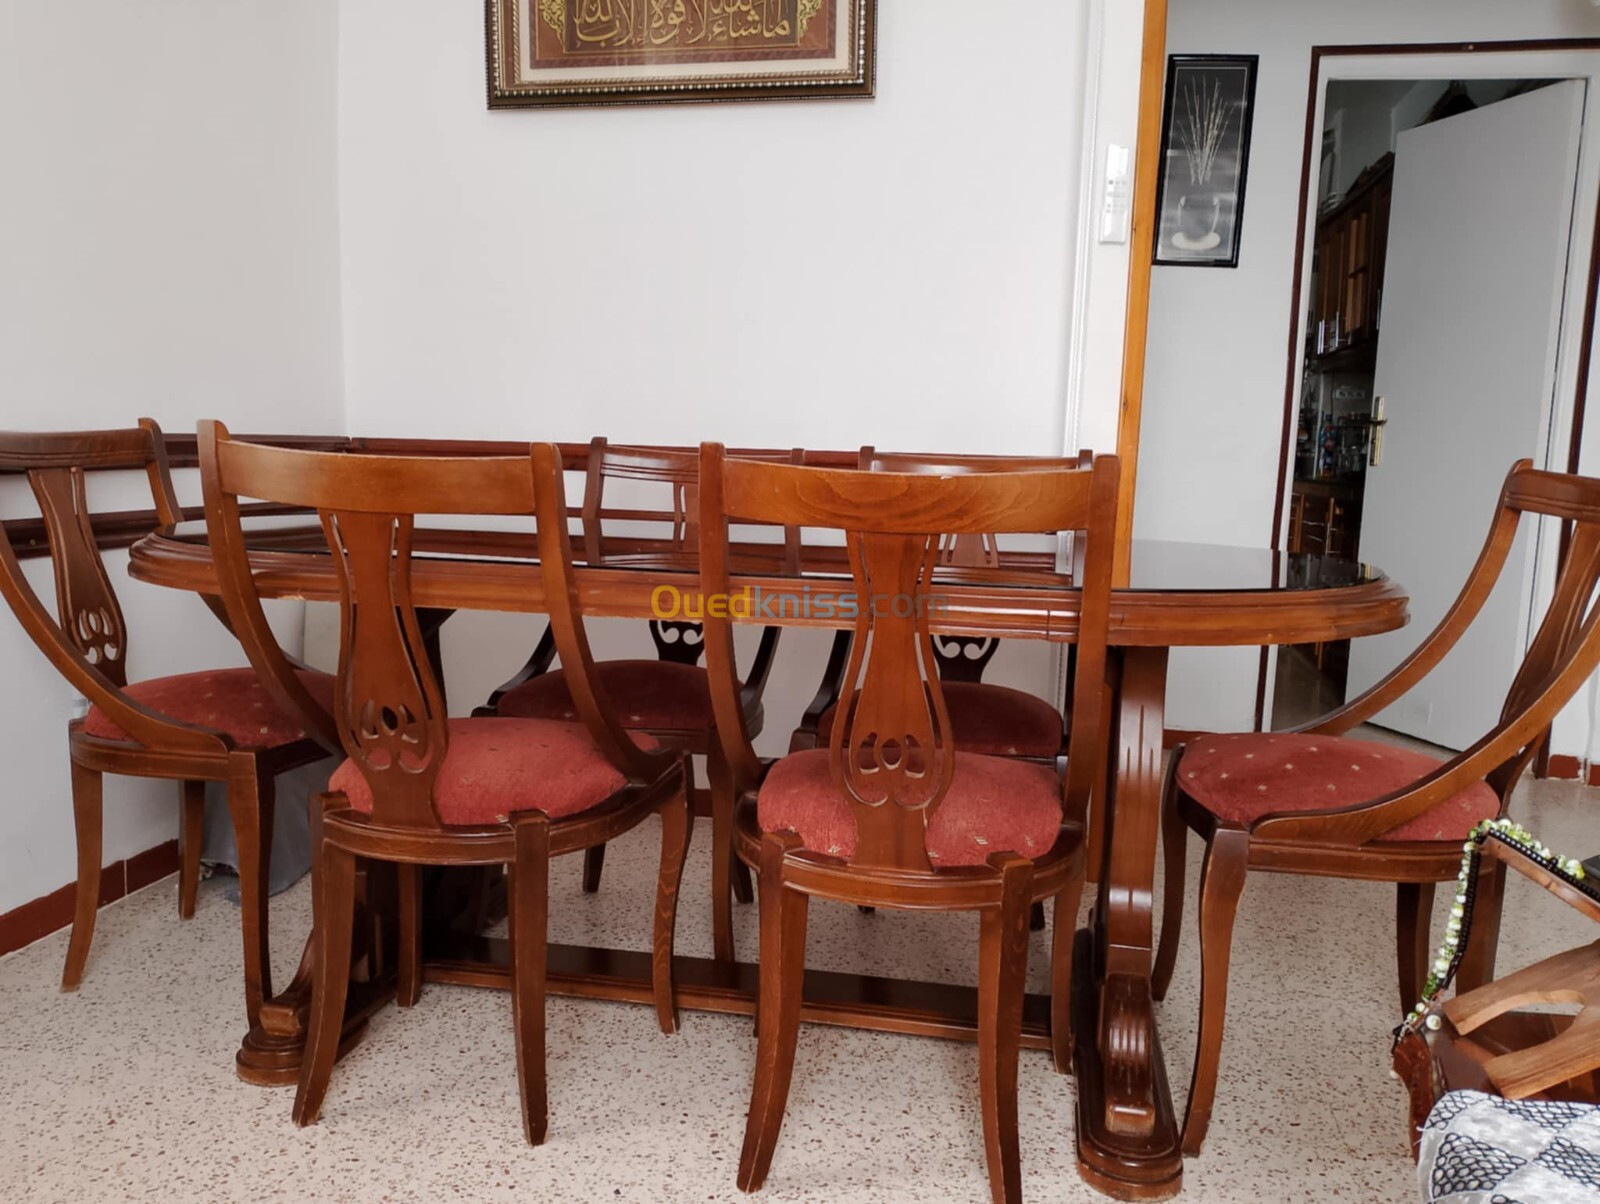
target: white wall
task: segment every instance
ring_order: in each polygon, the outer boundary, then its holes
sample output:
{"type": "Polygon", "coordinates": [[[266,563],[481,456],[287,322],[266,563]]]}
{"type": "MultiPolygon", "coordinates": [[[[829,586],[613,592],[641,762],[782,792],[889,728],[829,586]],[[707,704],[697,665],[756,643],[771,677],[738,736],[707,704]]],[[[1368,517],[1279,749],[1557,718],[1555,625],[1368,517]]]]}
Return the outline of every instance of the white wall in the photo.
{"type": "MultiPolygon", "coordinates": [[[[1303,0],[1170,0],[1168,53],[1259,53],[1260,61],[1239,266],[1235,269],[1154,268],[1136,524],[1139,536],[1257,546],[1269,545],[1280,453],[1296,230],[1311,46],[1316,45],[1600,36],[1600,11],[1584,0],[1412,0],[1348,0],[1338,6],[1303,0]]],[[[1252,721],[1257,654],[1242,651],[1183,655],[1175,662],[1168,721],[1179,727],[1248,725],[1252,721]]]]}
{"type": "MultiPolygon", "coordinates": [[[[1062,447],[1081,145],[1086,5],[1003,0],[985,5],[986,26],[1029,29],[1026,39],[975,39],[970,6],[955,0],[888,0],[880,6],[875,100],[488,113],[484,102],[482,8],[427,0],[346,0],[341,4],[339,153],[348,424],[352,433],[696,442],[847,448],[868,442],[903,448],[1054,453],[1062,447]]],[[[527,653],[538,622],[459,616],[446,631],[454,708],[472,706],[527,653]],[[482,637],[509,627],[518,634],[488,652],[482,637]]],[[[817,683],[789,666],[822,665],[824,633],[787,632],[768,704],[770,740],[779,748],[817,683]]],[[[1006,649],[1000,678],[1050,690],[1050,653],[1042,646],[1006,649]]],[[[609,628],[603,654],[650,653],[641,625],[609,628]]]]}
{"type": "MultiPolygon", "coordinates": [[[[181,432],[206,415],[226,418],[236,430],[342,430],[334,121],[335,20],[326,0],[144,0],[138,5],[21,3],[0,6],[0,145],[5,148],[4,186],[0,193],[0,429],[129,425],[146,414],[181,432]]],[[[0,800],[0,913],[56,889],[76,873],[65,730],[71,704],[66,686],[12,621],[0,622],[0,753],[7,768],[0,800]]],[[[113,554],[110,567],[128,615],[132,677],[243,661],[238,649],[196,598],[127,581],[124,554],[113,554]]],[[[176,787],[123,780],[107,788],[105,860],[110,863],[175,836],[176,787]]],[[[35,561],[31,577],[50,599],[47,568],[35,561]]]]}

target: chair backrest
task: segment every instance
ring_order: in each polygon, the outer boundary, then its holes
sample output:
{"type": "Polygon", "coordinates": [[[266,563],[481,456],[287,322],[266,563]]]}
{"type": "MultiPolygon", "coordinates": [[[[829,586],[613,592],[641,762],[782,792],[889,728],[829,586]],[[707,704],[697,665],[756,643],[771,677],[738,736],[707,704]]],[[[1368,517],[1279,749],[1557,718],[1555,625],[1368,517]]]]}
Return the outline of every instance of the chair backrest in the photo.
{"type": "MultiPolygon", "coordinates": [[[[1064,786],[1069,814],[1084,814],[1096,755],[1103,752],[1106,657],[1118,469],[1115,457],[1101,457],[1089,468],[931,475],[799,467],[731,458],[718,443],[701,449],[701,576],[710,677],[717,725],[738,789],[750,790],[760,773],[737,703],[729,609],[715,601],[729,594],[728,523],[750,521],[842,531],[848,552],[856,603],[854,639],[829,747],[834,784],[851,807],[858,835],[853,864],[927,871],[926,826],[950,787],[955,765],[948,715],[933,658],[931,628],[940,589],[934,579],[941,540],[953,534],[1079,532],[1086,536],[1078,593],[1078,675],[1067,779],[1064,786]]],[[[1074,609],[1070,596],[1062,598],[1062,610],[1074,609]]]]}
{"type": "Polygon", "coordinates": [[[1476,618],[1500,578],[1522,519],[1555,518],[1567,526],[1569,541],[1548,605],[1510,687],[1497,725],[1476,743],[1412,786],[1355,808],[1265,817],[1253,829],[1264,837],[1362,843],[1406,823],[1478,781],[1486,781],[1499,793],[1503,809],[1553,719],[1600,664],[1600,608],[1595,597],[1600,578],[1600,479],[1536,470],[1525,459],[1513,465],[1504,483],[1484,546],[1460,594],[1435,629],[1387,676],[1358,698],[1300,730],[1342,735],[1401,698],[1441,662],[1476,618]]]}
{"type": "MultiPolygon", "coordinates": [[[[862,470],[920,474],[954,475],[979,472],[1044,471],[1068,467],[1090,468],[1094,458],[1092,450],[1082,449],[1076,457],[1022,456],[881,452],[867,444],[859,450],[859,466],[862,470]]],[[[1000,647],[1000,638],[940,633],[934,636],[934,652],[943,680],[977,683],[1000,647]]],[[[998,541],[993,531],[946,537],[941,543],[940,558],[941,564],[993,568],[1001,562],[998,541]]]]}
{"type": "Polygon", "coordinates": [[[170,475],[163,436],[155,421],[143,418],[135,429],[48,433],[0,432],[0,472],[24,475],[39,506],[45,543],[53,566],[56,606],[52,615],[24,576],[9,530],[0,539],[0,588],[28,635],[77,691],[99,708],[122,730],[141,744],[180,751],[213,752],[226,747],[225,741],[209,729],[173,722],[126,697],[128,634],[125,618],[97,541],[87,494],[88,473],[138,470],[146,475],[153,497],[158,526],[174,525],[182,517],[170,475]]]}
{"type": "Polygon", "coordinates": [[[318,711],[266,623],[240,518],[240,497],[305,507],[318,513],[340,582],[341,634],[335,714],[318,725],[321,738],[333,734],[371,786],[374,820],[385,826],[439,828],[433,790],[448,747],[448,725],[442,693],[426,651],[413,596],[413,543],[416,515],[538,516],[540,564],[528,566],[530,592],[543,592],[578,711],[603,752],[631,779],[649,778],[660,757],[640,751],[617,726],[593,679],[593,665],[576,611],[560,456],[550,445],[535,445],[529,456],[382,456],[302,451],[232,440],[220,422],[202,422],[198,436],[212,554],[227,610],[262,681],[286,704],[302,713],[318,711]]]}

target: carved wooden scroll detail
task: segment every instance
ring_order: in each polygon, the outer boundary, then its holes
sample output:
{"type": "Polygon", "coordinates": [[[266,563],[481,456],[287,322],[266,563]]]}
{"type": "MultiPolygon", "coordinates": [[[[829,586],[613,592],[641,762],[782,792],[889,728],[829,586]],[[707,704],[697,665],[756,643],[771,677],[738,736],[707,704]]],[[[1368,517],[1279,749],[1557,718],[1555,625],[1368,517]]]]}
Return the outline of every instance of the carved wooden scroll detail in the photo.
{"type": "Polygon", "coordinates": [[[86,494],[85,475],[80,466],[30,470],[28,474],[52,547],[59,624],[66,637],[79,652],[117,687],[126,686],[126,623],[95,540],[86,494]]]}
{"type": "Polygon", "coordinates": [[[340,575],[342,623],[340,685],[335,711],[342,743],[372,788],[374,821],[395,826],[438,827],[439,821],[433,803],[433,787],[445,755],[448,741],[444,701],[430,664],[409,591],[413,517],[380,513],[334,512],[323,515],[323,526],[340,575]]]}

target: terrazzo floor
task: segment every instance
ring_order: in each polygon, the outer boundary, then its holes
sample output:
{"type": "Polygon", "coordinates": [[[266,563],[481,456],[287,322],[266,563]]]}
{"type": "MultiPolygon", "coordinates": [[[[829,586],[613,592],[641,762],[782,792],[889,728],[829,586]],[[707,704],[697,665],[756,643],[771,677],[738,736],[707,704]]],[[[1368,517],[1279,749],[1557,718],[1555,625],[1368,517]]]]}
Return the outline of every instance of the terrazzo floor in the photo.
{"type": "MultiPolygon", "coordinates": [[[[320,1125],[297,1131],[288,1119],[293,1090],[252,1088],[235,1079],[231,1062],[241,1032],[236,914],[216,881],[204,883],[197,919],[179,923],[173,878],[103,910],[84,986],[75,996],[57,991],[65,931],[0,961],[0,1201],[731,1201],[754,1052],[748,1019],[686,1013],[681,1033],[664,1038],[646,1007],[552,998],[549,1008],[551,1138],[538,1150],[521,1143],[506,995],[430,985],[413,1011],[380,1013],[363,1044],[338,1067],[320,1125]]],[[[1387,1074],[1388,1031],[1397,1019],[1390,889],[1262,875],[1251,879],[1239,911],[1220,1095],[1205,1154],[1186,1165],[1187,1201],[1415,1200],[1402,1090],[1387,1074]]],[[[761,1200],[878,1203],[988,1200],[971,1045],[804,1026],[784,1132],[761,1200]]],[[[966,982],[976,973],[974,920],[813,905],[809,965],[966,982]]],[[[578,858],[564,859],[553,874],[553,939],[646,947],[657,832],[648,824],[611,848],[600,894],[581,894],[578,858]]],[[[1024,1196],[1033,1201],[1101,1200],[1075,1173],[1072,1080],[1055,1076],[1045,1053],[1023,1052],[1020,1079],[1024,1196]]],[[[1500,966],[1506,970],[1593,938],[1584,921],[1525,882],[1511,887],[1500,966]]],[[[1557,849],[1593,852],[1595,792],[1564,783],[1524,785],[1514,813],[1557,849]]],[[[1157,1009],[1179,1109],[1187,1089],[1198,973],[1191,912],[1199,849],[1193,841],[1186,936],[1171,994],[1157,1009]]],[[[708,861],[700,827],[678,937],[683,953],[709,953],[708,861]]],[[[276,975],[287,982],[310,916],[306,882],[273,901],[276,975]]],[[[1046,978],[1048,933],[1033,934],[1032,989],[1046,978]]],[[[738,908],[740,950],[755,948],[754,908],[738,908]]]]}

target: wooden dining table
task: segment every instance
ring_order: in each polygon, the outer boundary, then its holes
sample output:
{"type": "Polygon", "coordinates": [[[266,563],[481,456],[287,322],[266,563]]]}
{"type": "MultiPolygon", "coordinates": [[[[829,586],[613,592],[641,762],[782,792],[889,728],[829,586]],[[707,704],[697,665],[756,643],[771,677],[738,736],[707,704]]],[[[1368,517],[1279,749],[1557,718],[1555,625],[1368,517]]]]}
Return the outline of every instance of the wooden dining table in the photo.
{"type": "MultiPolygon", "coordinates": [[[[1182,1187],[1182,1155],[1152,1002],[1153,890],[1166,729],[1164,716],[1169,650],[1174,647],[1260,646],[1331,641],[1394,630],[1407,621],[1406,592],[1376,569],[1345,561],[1249,548],[1135,540],[1128,584],[1113,593],[1110,630],[1113,701],[1104,776],[1090,816],[1090,878],[1098,884],[1090,923],[1076,937],[1073,1006],[1079,1167],[1086,1182],[1116,1198],[1149,1199],[1169,1197],[1182,1187]]],[[[929,610],[932,631],[1071,644],[1078,619],[1068,553],[1037,548],[1004,549],[991,567],[953,567],[935,577],[940,603],[929,610]]],[[[459,610],[544,612],[532,530],[418,529],[414,545],[413,597],[439,621],[459,610]]],[[[814,970],[807,972],[803,1020],[959,1040],[976,1036],[977,998],[971,987],[814,970]]],[[[823,603],[853,588],[841,546],[786,546],[781,533],[753,531],[733,547],[733,586],[771,596],[805,594],[810,605],[755,614],[753,622],[781,626],[850,627],[823,603]]],[[[263,516],[247,525],[252,567],[262,596],[337,602],[339,582],[319,526],[311,517],[263,516]]],[[[577,566],[580,605],[588,617],[652,618],[662,585],[692,594],[696,566],[658,553],[662,542],[642,533],[620,561],[577,566]]],[[[236,1061],[241,1078],[266,1085],[290,1082],[297,1075],[310,993],[308,957],[292,984],[263,1009],[260,1024],[245,1036],[236,1061]]],[[[547,965],[552,993],[647,1004],[651,1002],[648,952],[552,944],[547,965]]],[[[464,901],[458,921],[434,925],[425,944],[425,978],[430,981],[507,988],[509,979],[505,944],[484,934],[482,901],[464,901]]],[[[142,581],[213,596],[218,589],[202,522],[189,522],[145,536],[131,549],[130,574],[142,581]]],[[[680,956],[675,967],[681,1007],[752,1015],[757,997],[757,967],[752,963],[680,956]]],[[[358,1042],[368,1016],[393,996],[393,973],[370,955],[354,970],[345,1046],[358,1042]]],[[[1024,1009],[1024,1047],[1049,1048],[1049,997],[1029,995],[1024,1009]]],[[[353,444],[352,451],[412,451],[415,443],[353,444]]],[[[387,906],[384,885],[374,880],[367,895],[369,912],[387,906]]],[[[572,469],[582,468],[584,446],[563,447],[572,469]]],[[[644,528],[660,514],[618,511],[644,528]]],[[[523,446],[485,443],[487,452],[523,446]]]]}

